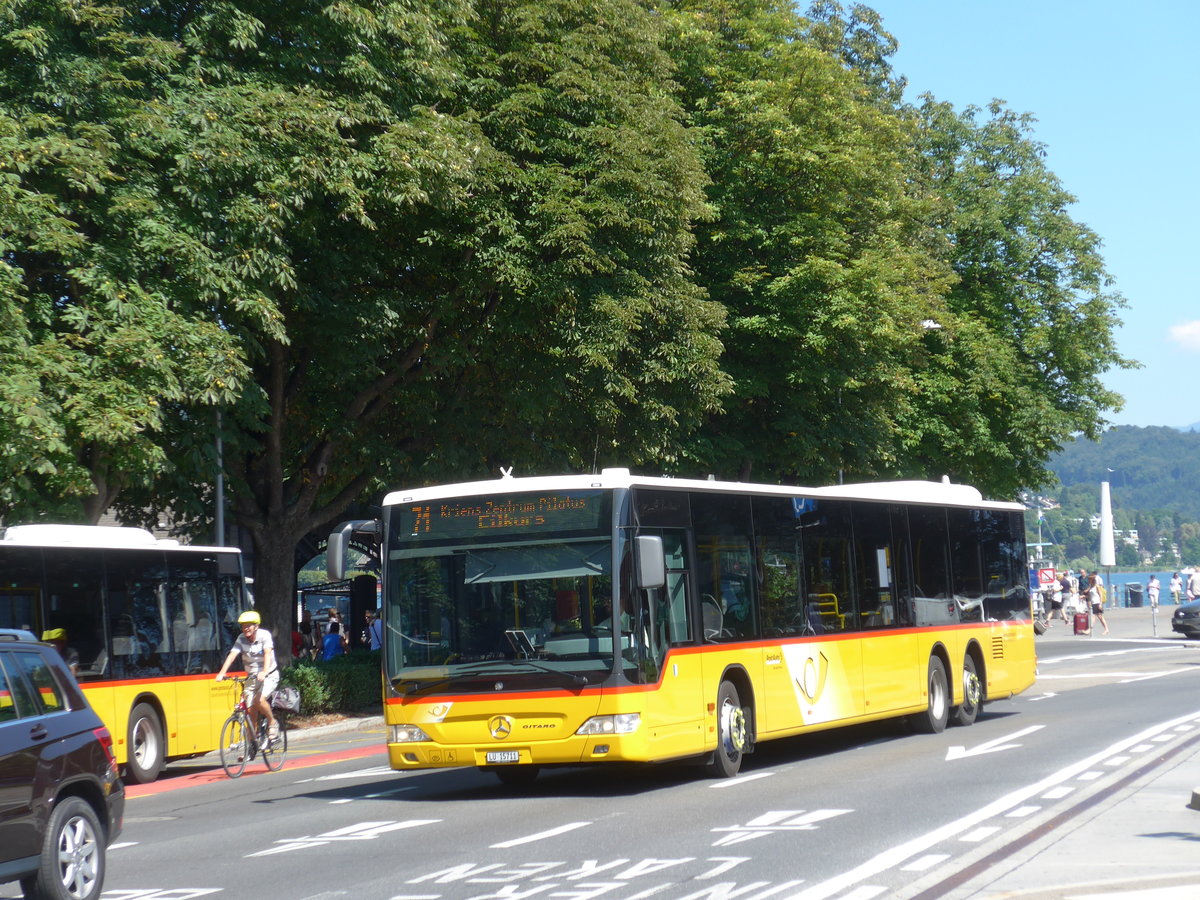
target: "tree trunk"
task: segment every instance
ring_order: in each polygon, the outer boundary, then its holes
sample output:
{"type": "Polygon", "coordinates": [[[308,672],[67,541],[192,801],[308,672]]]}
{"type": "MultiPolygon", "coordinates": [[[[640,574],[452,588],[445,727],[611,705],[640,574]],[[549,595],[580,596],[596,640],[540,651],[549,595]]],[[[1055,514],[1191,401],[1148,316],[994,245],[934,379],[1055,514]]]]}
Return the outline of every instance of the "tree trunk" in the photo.
{"type": "Polygon", "coordinates": [[[274,640],[276,656],[281,667],[287,665],[292,659],[292,631],[295,626],[296,604],[295,549],[301,536],[275,523],[268,523],[266,527],[253,530],[255,556],[253,589],[257,608],[262,617],[262,625],[270,631],[274,640]]]}

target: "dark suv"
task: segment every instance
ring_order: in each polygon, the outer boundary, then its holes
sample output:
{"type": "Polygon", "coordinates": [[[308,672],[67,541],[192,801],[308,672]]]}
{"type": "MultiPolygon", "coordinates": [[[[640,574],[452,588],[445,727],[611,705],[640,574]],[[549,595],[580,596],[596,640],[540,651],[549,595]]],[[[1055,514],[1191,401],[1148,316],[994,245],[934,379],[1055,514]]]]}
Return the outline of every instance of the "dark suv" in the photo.
{"type": "Polygon", "coordinates": [[[19,880],[26,897],[83,900],[99,898],[106,868],[106,848],[122,829],[124,793],[112,752],[112,736],[89,705],[56,648],[36,641],[28,632],[0,628],[0,882],[19,880]]]}

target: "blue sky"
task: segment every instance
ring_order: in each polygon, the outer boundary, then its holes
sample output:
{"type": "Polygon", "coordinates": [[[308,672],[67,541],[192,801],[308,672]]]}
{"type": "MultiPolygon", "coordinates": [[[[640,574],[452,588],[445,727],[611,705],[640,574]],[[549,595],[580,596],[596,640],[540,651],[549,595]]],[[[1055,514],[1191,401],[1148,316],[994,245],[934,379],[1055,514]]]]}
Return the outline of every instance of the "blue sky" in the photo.
{"type": "Polygon", "coordinates": [[[1100,235],[1114,289],[1127,298],[1116,340],[1121,353],[1144,364],[1142,369],[1105,375],[1105,384],[1125,396],[1125,409],[1108,417],[1114,424],[1188,426],[1200,420],[1200,325],[1200,277],[1195,274],[1200,253],[1200,87],[1196,41],[1200,28],[1200,3],[1177,0],[1145,0],[1136,4],[1106,0],[1006,0],[866,0],[901,44],[893,67],[908,78],[907,98],[912,101],[926,91],[960,109],[1001,98],[1015,111],[1032,113],[1037,119],[1034,137],[1046,145],[1048,166],[1078,200],[1072,215],[1100,235]]]}

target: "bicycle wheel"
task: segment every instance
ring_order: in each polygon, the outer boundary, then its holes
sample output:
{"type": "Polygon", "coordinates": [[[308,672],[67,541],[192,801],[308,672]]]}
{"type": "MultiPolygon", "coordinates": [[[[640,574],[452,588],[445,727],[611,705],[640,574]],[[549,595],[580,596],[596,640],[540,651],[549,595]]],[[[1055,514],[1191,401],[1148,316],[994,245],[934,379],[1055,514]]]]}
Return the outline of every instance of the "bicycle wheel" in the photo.
{"type": "Polygon", "coordinates": [[[263,759],[269,771],[279,771],[285,763],[287,748],[287,733],[286,724],[277,716],[278,737],[262,749],[263,759]]]}
{"type": "Polygon", "coordinates": [[[237,778],[243,773],[250,754],[248,727],[245,718],[239,713],[234,713],[223,724],[221,733],[220,756],[223,768],[230,778],[237,778]]]}

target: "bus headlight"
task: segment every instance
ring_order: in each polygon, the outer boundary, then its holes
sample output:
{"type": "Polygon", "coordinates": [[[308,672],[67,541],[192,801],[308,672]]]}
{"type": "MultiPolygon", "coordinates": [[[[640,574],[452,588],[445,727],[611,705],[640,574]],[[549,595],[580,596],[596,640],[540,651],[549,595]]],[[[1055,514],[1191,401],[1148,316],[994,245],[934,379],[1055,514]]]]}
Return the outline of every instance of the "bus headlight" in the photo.
{"type": "Polygon", "coordinates": [[[611,734],[627,734],[635,732],[640,724],[640,712],[592,717],[588,720],[575,733],[580,736],[611,734]]]}
{"type": "Polygon", "coordinates": [[[432,739],[416,725],[392,725],[390,728],[390,743],[400,743],[423,742],[429,741],[432,739]]]}

